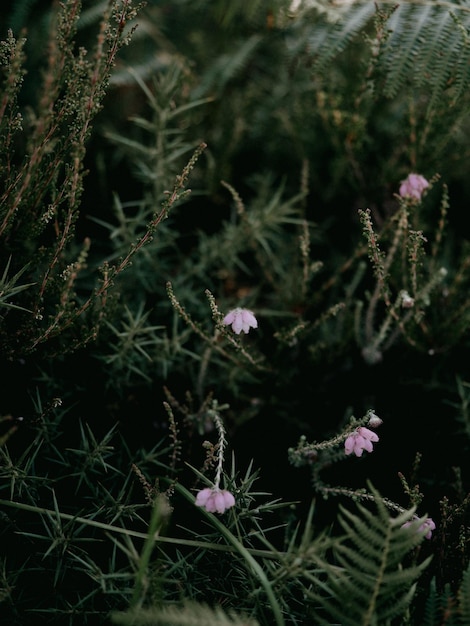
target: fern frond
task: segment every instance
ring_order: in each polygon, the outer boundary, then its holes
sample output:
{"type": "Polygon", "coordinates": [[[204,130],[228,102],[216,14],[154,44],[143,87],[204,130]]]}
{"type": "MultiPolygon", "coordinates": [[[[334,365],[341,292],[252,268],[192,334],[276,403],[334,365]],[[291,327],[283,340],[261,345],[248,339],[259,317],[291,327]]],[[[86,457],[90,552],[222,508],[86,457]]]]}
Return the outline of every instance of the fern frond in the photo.
{"type": "Polygon", "coordinates": [[[470,624],[470,565],[466,570],[463,575],[462,582],[458,593],[459,609],[461,624],[470,624]]]}
{"type": "Polygon", "coordinates": [[[329,63],[343,51],[362,32],[365,27],[369,23],[375,12],[375,6],[372,2],[368,3],[355,3],[338,14],[337,18],[334,22],[328,21],[316,23],[308,42],[313,54],[315,72],[321,73],[325,71],[329,63]]]}
{"type": "Polygon", "coordinates": [[[382,63],[386,71],[384,90],[386,96],[393,97],[400,91],[410,76],[419,87],[426,86],[431,87],[429,109],[436,105],[441,94],[450,87],[458,94],[463,93],[470,80],[469,62],[470,52],[468,37],[463,36],[462,28],[467,31],[470,24],[470,15],[465,13],[457,18],[448,8],[429,4],[419,5],[408,3],[402,5],[393,13],[388,21],[388,26],[391,32],[384,47],[382,63]]]}
{"type": "Polygon", "coordinates": [[[328,596],[314,590],[310,597],[321,606],[324,612],[318,615],[318,624],[331,624],[323,619],[325,615],[344,626],[371,626],[375,624],[389,624],[390,620],[404,615],[412,600],[417,579],[428,564],[428,559],[419,564],[404,565],[404,561],[409,553],[422,541],[422,534],[417,531],[423,520],[415,520],[409,529],[402,529],[403,524],[413,516],[412,509],[392,519],[378,492],[371,488],[376,504],[376,510],[372,511],[359,504],[357,514],[341,508],[340,524],[346,534],[343,538],[333,543],[334,561],[321,564],[327,574],[324,589],[328,590],[328,596]]]}
{"type": "MultiPolygon", "coordinates": [[[[451,90],[453,104],[463,94],[470,83],[470,7],[465,3],[403,2],[391,11],[385,25],[387,32],[386,38],[382,38],[377,68],[383,81],[382,89],[385,96],[394,97],[409,83],[429,89],[429,110],[436,106],[442,93],[451,90]]],[[[309,38],[309,46],[313,59],[315,73],[326,73],[331,62],[353,42],[366,32],[376,11],[380,9],[375,3],[360,0],[338,10],[335,21],[319,18],[309,38]]]]}
{"type": "Polygon", "coordinates": [[[437,591],[435,577],[431,581],[427,595],[425,606],[423,619],[424,621],[423,626],[436,626],[440,623],[441,607],[441,599],[437,591]]]}
{"type": "MultiPolygon", "coordinates": [[[[397,94],[406,79],[414,74],[415,63],[421,63],[424,57],[428,62],[433,58],[433,51],[430,46],[422,52],[421,48],[424,42],[425,32],[432,20],[434,13],[433,6],[425,6],[401,5],[390,18],[387,25],[390,30],[388,42],[384,52],[383,65],[386,69],[387,77],[384,90],[386,95],[392,97],[397,94]],[[411,20],[414,20],[413,27],[409,27],[411,20]]],[[[438,30],[444,27],[445,19],[443,19],[438,30]]]]}
{"type": "Polygon", "coordinates": [[[446,584],[442,590],[438,591],[435,576],[430,583],[426,599],[424,610],[424,614],[420,622],[424,626],[440,626],[445,623],[445,626],[456,626],[468,623],[467,621],[459,621],[456,599],[451,591],[449,584],[446,584]]]}

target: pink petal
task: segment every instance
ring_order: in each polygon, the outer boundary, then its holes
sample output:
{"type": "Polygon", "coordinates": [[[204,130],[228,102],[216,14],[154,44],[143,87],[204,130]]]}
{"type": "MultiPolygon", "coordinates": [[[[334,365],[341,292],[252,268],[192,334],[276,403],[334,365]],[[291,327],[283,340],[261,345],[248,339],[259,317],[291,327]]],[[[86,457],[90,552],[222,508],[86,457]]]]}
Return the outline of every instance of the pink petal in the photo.
{"type": "MultiPolygon", "coordinates": [[[[252,312],[246,309],[244,309],[241,314],[243,319],[243,321],[248,327],[257,328],[258,326],[257,320],[252,312]]],[[[247,331],[244,332],[248,332],[248,329],[247,331]]]]}
{"type": "Polygon", "coordinates": [[[195,505],[196,503],[196,506],[205,506],[209,498],[211,497],[212,493],[212,489],[208,488],[205,488],[197,493],[195,505]]]}
{"type": "Polygon", "coordinates": [[[234,323],[233,321],[232,327],[233,331],[237,334],[241,334],[240,333],[243,328],[243,321],[242,316],[238,312],[235,316],[234,323]]]}
{"type": "Polygon", "coordinates": [[[224,494],[221,492],[215,492],[213,496],[215,510],[219,513],[223,514],[226,508],[224,494]]]}
{"type": "Polygon", "coordinates": [[[345,451],[346,455],[348,455],[352,453],[354,448],[355,442],[355,437],[354,435],[350,435],[345,441],[345,451]]]}
{"type": "Polygon", "coordinates": [[[436,526],[432,518],[428,518],[424,523],[420,529],[421,530],[428,530],[428,531],[425,535],[426,540],[427,539],[431,539],[432,535],[432,531],[436,529],[436,526]]]}
{"type": "Polygon", "coordinates": [[[354,450],[354,452],[357,457],[361,457],[363,453],[363,449],[365,449],[360,445],[359,445],[356,443],[354,450]]]}
{"type": "Polygon", "coordinates": [[[205,507],[205,508],[208,512],[215,513],[217,509],[216,506],[216,495],[213,491],[210,498],[207,501],[205,507]]]}
{"type": "Polygon", "coordinates": [[[235,499],[232,493],[228,491],[224,490],[222,493],[224,497],[225,507],[226,509],[230,508],[235,505],[235,499]]]}
{"type": "Polygon", "coordinates": [[[425,189],[429,186],[429,182],[421,175],[414,173],[410,173],[406,179],[402,181],[400,186],[399,191],[400,196],[405,197],[410,197],[415,199],[420,200],[422,194],[425,189]]]}
{"type": "Polygon", "coordinates": [[[230,325],[234,322],[235,316],[235,310],[231,310],[228,314],[227,313],[223,319],[223,323],[226,325],[230,325]]]}
{"type": "Polygon", "coordinates": [[[379,438],[377,434],[369,429],[365,427],[359,427],[358,432],[364,439],[374,442],[378,442],[379,438]]]}

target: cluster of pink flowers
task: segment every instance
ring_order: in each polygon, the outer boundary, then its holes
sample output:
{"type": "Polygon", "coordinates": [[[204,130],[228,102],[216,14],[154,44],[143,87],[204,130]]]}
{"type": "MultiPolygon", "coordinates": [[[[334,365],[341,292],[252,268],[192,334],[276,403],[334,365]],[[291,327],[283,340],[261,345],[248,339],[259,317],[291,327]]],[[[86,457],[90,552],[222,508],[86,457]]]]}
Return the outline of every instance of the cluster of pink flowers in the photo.
{"type": "Polygon", "coordinates": [[[399,195],[404,198],[407,198],[419,201],[421,198],[423,193],[429,186],[429,182],[421,175],[413,173],[410,173],[406,179],[402,181],[399,190],[399,195]]]}
{"type": "Polygon", "coordinates": [[[223,319],[223,324],[231,326],[234,333],[239,334],[241,332],[248,333],[251,328],[258,328],[258,323],[252,311],[238,307],[229,312],[223,319]]]}
{"type": "Polygon", "coordinates": [[[358,457],[362,456],[363,451],[372,452],[373,448],[372,444],[378,442],[379,438],[376,433],[365,427],[361,426],[356,429],[351,435],[349,435],[345,441],[345,451],[346,455],[353,453],[358,457]]]}
{"type": "Polygon", "coordinates": [[[214,513],[216,512],[222,514],[228,509],[235,505],[235,499],[232,493],[226,490],[222,490],[214,487],[215,488],[205,488],[197,493],[195,504],[206,509],[209,512],[214,513]]]}
{"type": "MultiPolygon", "coordinates": [[[[425,538],[429,540],[432,536],[432,532],[437,528],[432,518],[428,518],[418,527],[418,532],[422,532],[425,533],[425,538]]],[[[403,524],[402,528],[408,527],[412,524],[411,520],[403,524]]]]}

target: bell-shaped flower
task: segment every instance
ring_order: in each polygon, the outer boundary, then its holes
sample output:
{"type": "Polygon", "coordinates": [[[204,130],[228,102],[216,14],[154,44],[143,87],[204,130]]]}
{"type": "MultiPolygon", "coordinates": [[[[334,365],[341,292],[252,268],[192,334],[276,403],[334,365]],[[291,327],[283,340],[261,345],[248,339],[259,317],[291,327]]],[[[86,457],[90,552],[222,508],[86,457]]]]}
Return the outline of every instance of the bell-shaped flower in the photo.
{"type": "Polygon", "coordinates": [[[350,435],[349,435],[345,441],[345,451],[346,455],[353,453],[358,457],[362,456],[363,451],[372,452],[374,448],[372,444],[379,441],[379,438],[376,433],[365,427],[360,426],[350,435]]]}
{"type": "MultiPolygon", "coordinates": [[[[418,532],[423,532],[426,539],[431,539],[432,533],[436,528],[436,526],[432,518],[428,518],[418,527],[418,532]]],[[[406,522],[402,525],[402,529],[403,528],[409,527],[413,521],[409,520],[411,521],[406,522]]]]}
{"type": "Polygon", "coordinates": [[[415,200],[419,201],[425,189],[429,187],[429,182],[422,176],[418,174],[414,173],[410,173],[406,179],[402,181],[399,190],[399,194],[401,197],[415,200]]]}
{"type": "Polygon", "coordinates": [[[251,328],[258,328],[258,323],[252,311],[238,307],[229,312],[223,319],[223,325],[231,326],[234,333],[239,334],[241,332],[248,333],[251,328]]]}
{"type": "Polygon", "coordinates": [[[228,509],[235,505],[235,499],[232,493],[226,490],[222,490],[214,487],[215,488],[205,488],[197,493],[195,504],[206,509],[209,512],[222,514],[228,509]]]}

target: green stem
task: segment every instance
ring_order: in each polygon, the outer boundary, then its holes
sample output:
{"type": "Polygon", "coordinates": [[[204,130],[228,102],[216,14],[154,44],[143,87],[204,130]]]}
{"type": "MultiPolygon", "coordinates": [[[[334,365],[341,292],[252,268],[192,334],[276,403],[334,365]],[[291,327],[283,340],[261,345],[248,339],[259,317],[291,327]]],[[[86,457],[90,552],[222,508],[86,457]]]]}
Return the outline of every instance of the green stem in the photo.
{"type": "MultiPolygon", "coordinates": [[[[12,501],[4,500],[0,499],[0,506],[5,506],[39,514],[59,516],[61,519],[70,520],[93,527],[98,528],[106,532],[124,535],[145,540],[149,537],[149,532],[143,532],[135,531],[101,522],[91,519],[49,509],[12,501]]],[[[230,546],[180,538],[168,537],[157,535],[152,538],[158,543],[171,544],[196,548],[207,549],[224,552],[235,552],[234,548],[230,546]]],[[[252,556],[257,557],[271,559],[279,559],[285,553],[274,553],[270,551],[257,549],[247,549],[252,556]]]]}
{"type": "Polygon", "coordinates": [[[159,538],[159,534],[165,522],[169,515],[169,506],[165,496],[160,495],[156,500],[153,506],[148,532],[140,556],[138,570],[136,574],[134,591],[130,603],[130,609],[135,609],[142,606],[148,587],[148,565],[156,542],[159,538]]]}
{"type": "MultiPolygon", "coordinates": [[[[275,596],[274,590],[264,571],[258,562],[254,557],[250,550],[247,549],[215,515],[206,511],[202,506],[200,511],[207,517],[210,522],[244,559],[258,579],[262,586],[269,600],[275,619],[276,626],[285,626],[284,620],[280,606],[275,596]]],[[[176,484],[175,488],[180,493],[190,502],[194,502],[194,496],[184,487],[180,484],[176,484]]]]}

